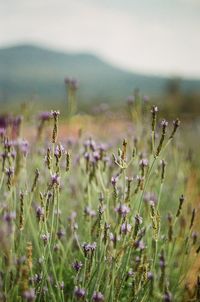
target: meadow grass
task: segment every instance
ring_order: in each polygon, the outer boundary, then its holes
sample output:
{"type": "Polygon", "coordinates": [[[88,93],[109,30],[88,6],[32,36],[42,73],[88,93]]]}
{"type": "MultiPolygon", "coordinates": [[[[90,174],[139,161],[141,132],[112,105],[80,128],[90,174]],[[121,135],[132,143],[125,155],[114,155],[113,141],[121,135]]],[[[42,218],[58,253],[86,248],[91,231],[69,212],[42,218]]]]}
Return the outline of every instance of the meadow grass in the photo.
{"type": "Polygon", "coordinates": [[[192,169],[192,161],[185,152],[178,132],[180,124],[178,119],[169,124],[164,118],[159,124],[158,109],[155,105],[150,110],[145,108],[138,102],[129,102],[129,112],[133,127],[134,136],[127,131],[126,136],[114,141],[109,136],[103,143],[81,134],[74,140],[68,140],[65,136],[58,142],[59,122],[60,115],[59,111],[43,112],[37,118],[37,137],[29,142],[25,141],[21,132],[22,120],[16,117],[7,122],[1,130],[1,165],[0,188],[1,192],[0,217],[0,301],[112,301],[126,302],[137,301],[200,301],[200,283],[198,276],[194,276],[197,285],[189,288],[187,276],[198,256],[200,249],[197,233],[194,228],[197,211],[186,197],[187,177],[192,169]],[[45,135],[47,122],[52,130],[51,136],[45,135]]]}

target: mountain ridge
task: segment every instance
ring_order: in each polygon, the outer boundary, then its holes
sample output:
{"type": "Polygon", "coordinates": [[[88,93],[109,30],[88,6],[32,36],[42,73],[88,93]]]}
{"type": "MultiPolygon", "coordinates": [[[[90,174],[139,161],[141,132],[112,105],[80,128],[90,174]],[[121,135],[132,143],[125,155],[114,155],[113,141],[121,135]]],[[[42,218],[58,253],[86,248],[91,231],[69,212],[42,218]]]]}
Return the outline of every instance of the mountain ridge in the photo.
{"type": "MultiPolygon", "coordinates": [[[[135,88],[139,88],[142,93],[152,95],[162,95],[165,91],[170,78],[162,76],[141,74],[128,71],[117,67],[107,62],[95,55],[85,52],[76,53],[70,52],[55,51],[50,49],[29,44],[14,45],[0,49],[0,101],[28,98],[32,95],[36,95],[39,101],[56,100],[60,102],[65,99],[64,77],[68,76],[72,76],[78,79],[80,83],[79,95],[82,102],[117,102],[125,99],[135,88]]],[[[200,80],[186,79],[181,80],[182,89],[186,92],[200,92],[200,80]]]]}

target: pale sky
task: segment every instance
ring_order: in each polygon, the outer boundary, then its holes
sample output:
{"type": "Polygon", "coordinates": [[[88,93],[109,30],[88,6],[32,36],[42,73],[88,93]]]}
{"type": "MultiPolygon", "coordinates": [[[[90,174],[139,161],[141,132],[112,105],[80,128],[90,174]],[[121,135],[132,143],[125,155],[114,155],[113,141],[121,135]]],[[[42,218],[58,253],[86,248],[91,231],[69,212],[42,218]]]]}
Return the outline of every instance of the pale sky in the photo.
{"type": "Polygon", "coordinates": [[[115,65],[132,71],[168,75],[176,75],[194,77],[200,77],[200,0],[103,0],[0,0],[0,47],[18,43],[31,43],[65,51],[88,52],[96,54],[115,65]]]}

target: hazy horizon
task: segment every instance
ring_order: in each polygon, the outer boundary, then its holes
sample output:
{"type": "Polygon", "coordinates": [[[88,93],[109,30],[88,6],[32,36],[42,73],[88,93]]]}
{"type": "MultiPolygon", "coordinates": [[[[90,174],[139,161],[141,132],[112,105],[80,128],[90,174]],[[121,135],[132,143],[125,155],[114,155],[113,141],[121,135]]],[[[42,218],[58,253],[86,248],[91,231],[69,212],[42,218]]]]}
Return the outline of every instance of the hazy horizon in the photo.
{"type": "Polygon", "coordinates": [[[171,76],[175,75],[183,77],[200,78],[200,63],[199,59],[200,47],[200,42],[198,30],[200,26],[200,2],[193,0],[168,0],[163,3],[157,0],[129,1],[104,0],[100,2],[96,0],[76,0],[72,1],[64,0],[55,1],[51,0],[34,1],[16,0],[8,0],[4,2],[0,0],[0,25],[5,30],[0,32],[0,48],[4,47],[22,44],[31,44],[64,52],[84,52],[93,54],[120,68],[143,74],[153,74],[165,76],[171,76]]]}

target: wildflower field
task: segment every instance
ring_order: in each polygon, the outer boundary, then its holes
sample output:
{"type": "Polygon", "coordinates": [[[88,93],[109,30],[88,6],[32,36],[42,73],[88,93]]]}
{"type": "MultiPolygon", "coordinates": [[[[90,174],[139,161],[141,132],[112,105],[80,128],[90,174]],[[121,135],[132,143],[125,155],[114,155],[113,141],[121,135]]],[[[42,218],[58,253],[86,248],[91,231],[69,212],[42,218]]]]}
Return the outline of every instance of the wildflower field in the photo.
{"type": "Polygon", "coordinates": [[[42,112],[28,120],[24,117],[14,115],[5,117],[0,121],[1,157],[0,191],[0,301],[103,301],[114,302],[200,301],[199,255],[200,247],[198,232],[198,220],[199,182],[198,163],[184,132],[184,126],[175,115],[171,121],[165,120],[157,106],[149,104],[140,99],[133,102],[129,100],[128,111],[123,119],[123,127],[115,120],[116,125],[112,128],[108,115],[102,119],[97,116],[85,131],[88,119],[82,119],[77,127],[76,107],[73,91],[74,87],[71,83],[69,108],[70,116],[61,111],[42,112]]]}

